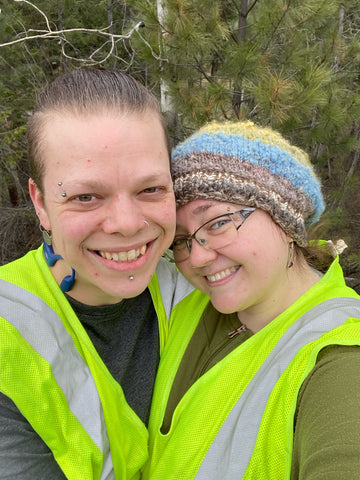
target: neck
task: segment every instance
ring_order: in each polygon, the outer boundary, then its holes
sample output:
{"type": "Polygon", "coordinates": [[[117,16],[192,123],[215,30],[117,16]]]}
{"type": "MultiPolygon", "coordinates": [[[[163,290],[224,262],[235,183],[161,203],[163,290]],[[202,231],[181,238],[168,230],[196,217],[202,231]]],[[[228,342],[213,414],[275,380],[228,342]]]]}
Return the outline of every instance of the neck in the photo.
{"type": "Polygon", "coordinates": [[[297,265],[288,270],[286,279],[282,282],[279,282],[274,289],[273,287],[271,293],[252,306],[238,312],[237,315],[241,323],[254,333],[255,333],[263,328],[287,309],[307,291],[320,279],[319,274],[307,265],[297,265]]]}

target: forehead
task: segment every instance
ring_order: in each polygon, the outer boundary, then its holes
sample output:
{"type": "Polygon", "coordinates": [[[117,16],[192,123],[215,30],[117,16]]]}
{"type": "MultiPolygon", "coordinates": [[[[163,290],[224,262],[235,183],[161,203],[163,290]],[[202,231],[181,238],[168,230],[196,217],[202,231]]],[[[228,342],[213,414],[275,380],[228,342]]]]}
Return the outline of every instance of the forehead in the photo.
{"type": "Polygon", "coordinates": [[[75,114],[67,111],[61,112],[47,112],[43,117],[40,128],[41,132],[41,141],[43,151],[50,147],[55,143],[57,147],[60,140],[73,145],[75,149],[88,147],[93,149],[96,144],[100,145],[108,140],[112,144],[117,141],[124,141],[131,132],[130,139],[143,137],[146,132],[153,131],[155,135],[161,134],[165,138],[163,126],[160,118],[157,112],[148,111],[140,113],[115,114],[111,112],[101,111],[94,113],[83,113],[75,114]],[[89,143],[81,141],[89,139],[89,143]]]}
{"type": "Polygon", "coordinates": [[[88,115],[53,114],[49,115],[43,129],[41,147],[44,166],[44,178],[51,176],[63,176],[70,179],[73,175],[92,178],[94,174],[98,181],[108,174],[116,175],[121,170],[129,175],[137,171],[139,175],[153,171],[153,173],[169,171],[169,162],[167,146],[163,128],[157,112],[147,112],[143,114],[132,114],[117,116],[103,113],[88,115]]]}
{"type": "Polygon", "coordinates": [[[213,217],[237,210],[239,206],[231,203],[218,201],[210,199],[197,199],[181,207],[177,211],[177,231],[191,232],[213,217]]]}

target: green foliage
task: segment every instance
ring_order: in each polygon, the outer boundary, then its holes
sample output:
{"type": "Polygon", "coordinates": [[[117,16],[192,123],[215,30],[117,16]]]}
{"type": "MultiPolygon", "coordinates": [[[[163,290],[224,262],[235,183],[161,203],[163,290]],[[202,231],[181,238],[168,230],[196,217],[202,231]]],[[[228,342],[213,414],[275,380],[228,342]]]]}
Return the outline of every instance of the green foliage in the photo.
{"type": "MultiPolygon", "coordinates": [[[[265,2],[233,0],[133,0],[129,2],[118,0],[37,0],[36,5],[45,15],[28,3],[3,0],[0,18],[0,44],[42,33],[50,26],[56,34],[0,48],[0,145],[2,180],[2,205],[11,204],[11,190],[26,183],[26,154],[24,127],[36,93],[49,80],[61,72],[84,65],[100,65],[123,69],[135,76],[160,97],[160,91],[167,91],[170,99],[166,107],[174,144],[207,121],[245,118],[278,129],[296,144],[308,151],[322,180],[332,226],[327,230],[330,236],[344,236],[350,246],[345,256],[348,268],[352,270],[360,254],[360,225],[355,212],[360,211],[359,141],[360,137],[360,11],[357,0],[270,0],[265,2]],[[123,39],[140,21],[142,26],[123,39]],[[72,33],[68,29],[83,29],[72,33]]],[[[26,185],[16,196],[26,203],[26,185]]]]}

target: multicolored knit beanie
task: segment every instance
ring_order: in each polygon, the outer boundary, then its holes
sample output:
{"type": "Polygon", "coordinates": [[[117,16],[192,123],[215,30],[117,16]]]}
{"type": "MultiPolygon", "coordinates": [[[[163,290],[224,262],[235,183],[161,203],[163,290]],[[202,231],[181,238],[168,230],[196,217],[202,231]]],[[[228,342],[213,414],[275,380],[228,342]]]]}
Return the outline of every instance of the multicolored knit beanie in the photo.
{"type": "Polygon", "coordinates": [[[268,128],[262,128],[249,121],[230,123],[211,123],[199,130],[173,150],[171,167],[174,184],[175,195],[178,208],[196,199],[211,199],[248,206],[255,206],[269,213],[275,222],[300,246],[307,246],[307,237],[306,228],[317,221],[325,208],[319,180],[315,174],[307,154],[302,150],[292,145],[278,133],[268,128]]]}

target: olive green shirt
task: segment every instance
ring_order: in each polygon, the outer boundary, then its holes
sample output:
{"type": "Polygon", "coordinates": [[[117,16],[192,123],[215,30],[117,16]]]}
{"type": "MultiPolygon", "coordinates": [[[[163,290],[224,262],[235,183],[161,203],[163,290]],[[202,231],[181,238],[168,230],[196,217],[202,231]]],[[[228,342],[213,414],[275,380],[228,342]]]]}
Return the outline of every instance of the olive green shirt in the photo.
{"type": "MultiPolygon", "coordinates": [[[[291,476],[291,480],[354,480],[360,477],[360,348],[355,346],[328,346],[319,353],[316,365],[305,380],[300,390],[294,420],[294,445],[291,476]]],[[[197,379],[253,334],[248,330],[241,332],[230,338],[228,334],[238,328],[240,324],[236,314],[227,315],[219,313],[209,304],[200,321],[184,355],[172,387],[162,427],[162,433],[165,434],[169,429],[173,412],[181,398],[197,379]]]]}

